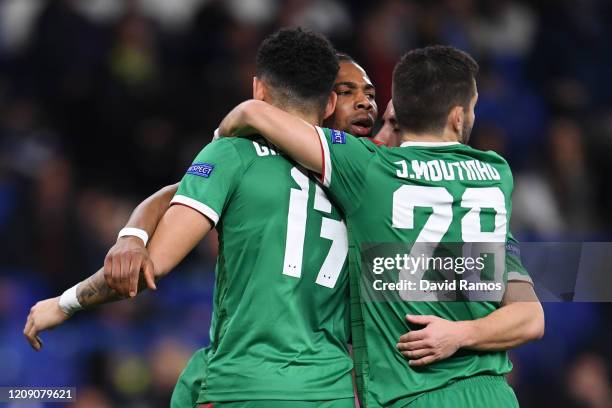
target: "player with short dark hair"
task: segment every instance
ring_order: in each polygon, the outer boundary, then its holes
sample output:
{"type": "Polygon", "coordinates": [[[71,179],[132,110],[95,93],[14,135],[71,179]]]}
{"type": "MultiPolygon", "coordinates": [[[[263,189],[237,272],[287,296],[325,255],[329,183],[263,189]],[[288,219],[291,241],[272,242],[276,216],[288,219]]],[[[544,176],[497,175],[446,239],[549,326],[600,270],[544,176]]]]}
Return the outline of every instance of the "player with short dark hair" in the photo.
{"type": "MultiPolygon", "coordinates": [[[[406,53],[395,67],[393,73],[392,93],[396,120],[400,126],[417,134],[442,132],[446,126],[448,114],[454,107],[462,107],[464,115],[470,114],[470,103],[476,94],[476,84],[475,79],[479,68],[477,63],[466,53],[449,46],[433,46],[419,49],[406,53]]],[[[472,127],[461,129],[461,142],[467,145],[472,127]]],[[[474,122],[465,116],[463,122],[464,126],[471,126],[474,122]]]]}
{"type": "MultiPolygon", "coordinates": [[[[355,126],[362,126],[367,128],[367,132],[362,133],[366,137],[371,136],[372,126],[378,114],[377,106],[375,100],[375,89],[365,70],[350,56],[342,53],[337,53],[340,67],[334,83],[334,91],[337,95],[337,101],[334,113],[328,118],[324,120],[324,125],[331,128],[344,130],[351,133],[355,132],[355,126]]],[[[180,375],[172,395],[171,406],[177,408],[193,406],[198,399],[206,367],[206,355],[207,349],[200,349],[195,352],[180,375]]],[[[169,204],[171,196],[161,194],[153,200],[158,201],[166,199],[169,204]]],[[[151,201],[144,204],[155,208],[156,204],[151,201]]],[[[140,249],[142,242],[137,240],[136,244],[140,249]]]]}
{"type": "MultiPolygon", "coordinates": [[[[381,147],[364,138],[356,138],[344,132],[310,126],[275,108],[259,101],[245,101],[227,115],[220,127],[221,135],[239,135],[244,125],[254,128],[305,167],[319,174],[325,189],[343,212],[349,233],[353,336],[358,389],[363,407],[516,407],[519,403],[504,377],[512,368],[506,350],[542,336],[544,328],[543,311],[534,293],[531,280],[520,263],[509,228],[513,179],[508,163],[496,153],[479,151],[466,145],[475,118],[474,109],[477,99],[475,80],[476,66],[466,54],[451,47],[435,46],[408,52],[394,71],[393,100],[402,141],[399,148],[381,147]],[[452,290],[438,294],[425,289],[392,289],[372,295],[377,290],[370,280],[376,274],[365,256],[381,243],[388,243],[410,250],[410,258],[429,257],[454,242],[462,248],[502,247],[494,255],[490,279],[503,283],[500,289],[474,293],[452,290]],[[431,115],[424,111],[427,102],[434,104],[431,115]],[[451,301],[443,302],[439,295],[448,296],[451,301]],[[417,111],[425,115],[421,118],[415,117],[417,111]],[[412,102],[419,108],[404,106],[412,102]]],[[[393,266],[384,277],[401,279],[413,275],[421,282],[439,281],[442,270],[417,267],[413,271],[393,266]]],[[[461,273],[451,268],[450,282],[463,282],[461,273]]]]}
{"type": "MultiPolygon", "coordinates": [[[[172,198],[178,189],[179,183],[163,187],[136,207],[116,243],[109,251],[105,260],[104,275],[109,286],[124,296],[135,296],[141,269],[145,278],[150,282],[153,266],[143,240],[134,235],[134,229],[141,230],[140,234],[146,234],[147,238],[153,234],[161,218],[167,209],[172,198]],[[132,267],[124,267],[130,263],[132,267]]],[[[346,54],[338,53],[339,68],[333,88],[338,97],[334,113],[323,121],[324,126],[370,137],[374,122],[379,115],[375,99],[375,87],[365,71],[353,58],[346,54]]],[[[375,137],[376,142],[392,146],[397,145],[397,140],[386,135],[385,126],[383,132],[375,137]]],[[[155,289],[154,285],[149,284],[149,289],[155,289]]]]}
{"type": "MultiPolygon", "coordinates": [[[[179,183],[164,187],[137,206],[114,246],[110,249],[105,260],[104,275],[108,286],[123,296],[136,296],[141,272],[147,280],[150,289],[156,289],[152,280],[154,267],[146,247],[142,239],[134,235],[133,229],[141,230],[147,237],[152,236],[160,220],[168,208],[171,200],[178,190],[179,183]]],[[[353,58],[346,54],[338,53],[339,68],[333,88],[338,97],[334,114],[323,121],[326,127],[344,130],[348,132],[359,133],[353,126],[362,126],[368,130],[361,133],[367,137],[371,136],[373,124],[378,115],[373,84],[365,71],[353,58]]],[[[206,367],[206,349],[199,349],[194,354],[186,366],[177,382],[172,399],[172,407],[191,406],[197,401],[206,367]]]]}
{"type": "MultiPolygon", "coordinates": [[[[219,232],[219,251],[210,346],[207,352],[199,403],[214,403],[214,408],[268,408],[353,407],[352,362],[347,349],[349,331],[348,308],[348,279],[345,269],[347,251],[346,229],[339,213],[307,172],[281,155],[261,137],[255,135],[248,139],[221,139],[209,144],[198,155],[182,180],[170,207],[161,220],[149,245],[150,256],[155,266],[155,277],[160,278],[171,271],[214,226],[219,232]]],[[[283,29],[266,39],[258,52],[257,73],[253,83],[253,97],[280,106],[307,123],[318,124],[333,111],[336,99],[332,87],[339,63],[334,50],[323,36],[300,29],[283,29]],[[316,85],[311,74],[299,74],[303,70],[320,74],[316,85]]],[[[101,271],[67,291],[62,296],[37,303],[32,309],[23,333],[34,348],[41,349],[38,333],[63,323],[74,310],[120,299],[120,295],[108,286],[101,271]]]]}
{"type": "Polygon", "coordinates": [[[334,82],[339,69],[338,58],[327,40],[323,36],[299,29],[289,29],[285,28],[266,38],[259,47],[256,58],[256,77],[269,85],[266,89],[269,93],[268,97],[280,108],[287,108],[291,110],[298,110],[310,114],[318,109],[324,109],[329,97],[329,84],[334,82]],[[329,45],[329,47],[321,47],[322,43],[329,45]]]}

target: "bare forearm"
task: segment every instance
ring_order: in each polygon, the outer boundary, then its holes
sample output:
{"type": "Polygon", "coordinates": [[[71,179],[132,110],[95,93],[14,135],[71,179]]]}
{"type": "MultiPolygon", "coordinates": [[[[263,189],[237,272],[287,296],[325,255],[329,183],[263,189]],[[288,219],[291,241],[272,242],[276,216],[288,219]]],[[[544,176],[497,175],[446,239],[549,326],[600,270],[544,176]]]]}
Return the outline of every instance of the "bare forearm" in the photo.
{"type": "Polygon", "coordinates": [[[321,174],[322,169],[321,148],[315,128],[310,124],[303,120],[269,104],[262,101],[250,100],[240,105],[225,118],[221,125],[221,131],[223,135],[236,136],[244,133],[245,129],[253,129],[264,136],[272,143],[278,147],[305,167],[321,174]]]}
{"type": "MultiPolygon", "coordinates": [[[[79,302],[83,308],[89,308],[95,306],[120,300],[125,298],[113,289],[109,287],[104,277],[104,270],[102,268],[88,278],[77,285],[76,294],[79,302]]],[[[146,282],[140,279],[138,293],[142,290],[146,288],[146,282]]]]}
{"type": "Polygon", "coordinates": [[[544,316],[540,302],[517,302],[505,305],[483,318],[470,321],[461,322],[465,336],[461,347],[481,351],[494,351],[511,349],[527,342],[541,338],[544,330],[544,316]]]}
{"type": "Polygon", "coordinates": [[[153,194],[136,207],[131,216],[126,226],[129,227],[139,228],[145,230],[149,236],[152,236],[165,212],[169,208],[170,202],[178,189],[179,183],[176,183],[165,187],[153,194]]]}
{"type": "Polygon", "coordinates": [[[427,315],[410,315],[406,316],[409,323],[426,326],[419,330],[412,330],[400,337],[396,348],[408,359],[411,366],[423,366],[449,357],[461,348],[482,351],[503,351],[542,337],[544,332],[544,313],[531,284],[527,282],[519,282],[513,281],[508,284],[501,307],[483,318],[463,321],[450,321],[437,316],[427,315]]]}

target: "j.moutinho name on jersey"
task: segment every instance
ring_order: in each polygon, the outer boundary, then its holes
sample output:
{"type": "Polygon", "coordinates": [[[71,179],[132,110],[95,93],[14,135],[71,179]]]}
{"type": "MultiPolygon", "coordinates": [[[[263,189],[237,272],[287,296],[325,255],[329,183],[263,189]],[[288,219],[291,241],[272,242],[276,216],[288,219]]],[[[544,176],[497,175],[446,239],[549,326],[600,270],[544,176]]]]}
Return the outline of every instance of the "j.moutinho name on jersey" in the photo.
{"type": "Polygon", "coordinates": [[[497,181],[501,179],[499,172],[492,165],[476,160],[470,160],[450,162],[439,159],[426,161],[414,160],[409,162],[405,160],[396,161],[395,164],[399,166],[396,172],[397,177],[401,178],[432,181],[440,181],[444,180],[451,181],[455,180],[486,181],[497,181]]]}

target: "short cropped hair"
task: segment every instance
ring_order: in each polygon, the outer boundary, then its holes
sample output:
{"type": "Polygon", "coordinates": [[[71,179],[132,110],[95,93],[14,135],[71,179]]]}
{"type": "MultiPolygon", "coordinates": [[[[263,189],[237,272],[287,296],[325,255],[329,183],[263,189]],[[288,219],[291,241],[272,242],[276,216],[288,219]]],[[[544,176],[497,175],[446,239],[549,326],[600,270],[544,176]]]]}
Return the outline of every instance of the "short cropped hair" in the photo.
{"type": "Polygon", "coordinates": [[[321,112],[325,107],[339,69],[339,62],[335,50],[328,40],[321,34],[299,28],[283,28],[266,38],[259,47],[256,58],[256,76],[267,83],[271,89],[272,96],[279,104],[309,111],[316,109],[321,112]]]}
{"type": "Polygon", "coordinates": [[[444,129],[448,115],[453,107],[462,106],[467,109],[475,93],[475,80],[479,67],[475,60],[466,53],[450,46],[441,46],[437,45],[413,50],[404,55],[394,69],[393,76],[392,97],[398,124],[401,130],[416,133],[439,132],[444,129]]]}

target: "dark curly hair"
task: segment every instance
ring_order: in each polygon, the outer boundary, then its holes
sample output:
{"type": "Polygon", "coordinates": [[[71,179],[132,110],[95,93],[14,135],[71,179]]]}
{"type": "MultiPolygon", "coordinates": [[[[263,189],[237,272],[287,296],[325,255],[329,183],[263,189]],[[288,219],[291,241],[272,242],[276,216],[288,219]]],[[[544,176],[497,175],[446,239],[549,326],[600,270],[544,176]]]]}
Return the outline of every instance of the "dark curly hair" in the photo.
{"type": "Polygon", "coordinates": [[[444,129],[448,115],[453,107],[462,106],[467,109],[471,100],[475,93],[475,80],[479,67],[473,58],[466,53],[450,46],[441,46],[437,45],[413,50],[405,54],[395,67],[393,74],[392,97],[398,124],[402,130],[416,133],[439,132],[444,129]]]}
{"type": "Polygon", "coordinates": [[[321,112],[325,107],[339,69],[339,62],[335,50],[328,40],[320,34],[298,28],[283,28],[266,38],[259,47],[256,59],[256,76],[268,84],[277,103],[308,111],[316,110],[321,112]]]}

